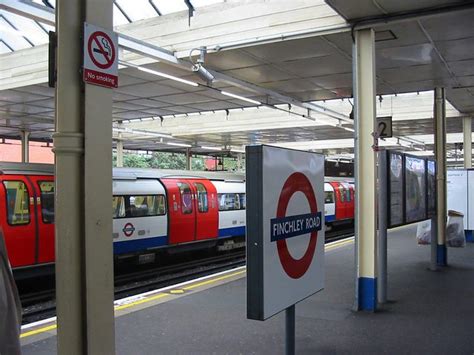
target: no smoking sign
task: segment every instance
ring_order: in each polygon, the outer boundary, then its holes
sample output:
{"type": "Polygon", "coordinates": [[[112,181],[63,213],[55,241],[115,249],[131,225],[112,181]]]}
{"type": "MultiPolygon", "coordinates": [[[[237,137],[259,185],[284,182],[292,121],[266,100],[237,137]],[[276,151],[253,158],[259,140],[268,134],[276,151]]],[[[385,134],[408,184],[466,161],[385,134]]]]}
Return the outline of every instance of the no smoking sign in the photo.
{"type": "Polygon", "coordinates": [[[118,87],[118,39],[116,33],[87,23],[84,23],[84,56],[83,79],[87,83],[114,88],[118,87]]]}

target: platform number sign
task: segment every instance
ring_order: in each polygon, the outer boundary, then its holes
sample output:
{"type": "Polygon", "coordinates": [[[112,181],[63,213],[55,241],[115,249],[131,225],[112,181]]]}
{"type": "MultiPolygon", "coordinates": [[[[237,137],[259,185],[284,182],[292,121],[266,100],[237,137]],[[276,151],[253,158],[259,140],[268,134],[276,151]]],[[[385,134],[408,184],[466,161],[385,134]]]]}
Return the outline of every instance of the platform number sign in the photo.
{"type": "Polygon", "coordinates": [[[387,116],[385,117],[377,117],[377,129],[378,137],[381,138],[388,138],[393,136],[392,127],[392,116],[387,116]]]}
{"type": "Polygon", "coordinates": [[[84,22],[84,54],[83,77],[84,82],[96,85],[112,88],[118,87],[118,35],[113,31],[107,30],[84,22]]]}
{"type": "Polygon", "coordinates": [[[247,317],[256,320],[264,320],[323,289],[324,283],[324,157],[314,153],[267,146],[248,146],[246,153],[246,159],[248,166],[246,179],[247,197],[247,317]]]}

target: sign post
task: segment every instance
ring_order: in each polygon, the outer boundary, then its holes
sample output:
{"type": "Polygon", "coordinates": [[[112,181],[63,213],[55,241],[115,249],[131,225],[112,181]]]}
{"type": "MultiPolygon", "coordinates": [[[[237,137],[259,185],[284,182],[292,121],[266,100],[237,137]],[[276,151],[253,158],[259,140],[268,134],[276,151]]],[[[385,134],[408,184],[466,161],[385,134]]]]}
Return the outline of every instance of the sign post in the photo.
{"type": "Polygon", "coordinates": [[[114,88],[118,88],[118,37],[116,33],[84,22],[84,45],[83,78],[84,82],[105,87],[114,88]]]}
{"type": "Polygon", "coordinates": [[[246,152],[247,175],[246,179],[247,203],[247,318],[257,320],[265,320],[284,310],[286,318],[286,354],[295,354],[295,304],[323,289],[324,285],[324,230],[322,226],[324,219],[324,157],[318,154],[267,146],[248,146],[246,152]]]}

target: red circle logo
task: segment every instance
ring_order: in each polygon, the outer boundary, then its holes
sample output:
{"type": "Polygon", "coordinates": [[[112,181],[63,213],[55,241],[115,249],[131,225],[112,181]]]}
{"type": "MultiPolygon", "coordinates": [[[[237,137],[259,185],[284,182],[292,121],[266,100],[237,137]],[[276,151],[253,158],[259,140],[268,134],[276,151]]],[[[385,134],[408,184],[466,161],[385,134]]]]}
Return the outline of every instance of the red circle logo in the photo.
{"type": "MultiPolygon", "coordinates": [[[[317,213],[317,203],[311,183],[307,177],[303,173],[296,172],[289,176],[284,184],[279,198],[276,217],[281,218],[285,217],[288,205],[291,198],[296,192],[302,192],[307,198],[310,208],[311,213],[317,213]]],[[[279,256],[281,264],[285,272],[293,279],[297,279],[303,276],[306,272],[311,264],[316,248],[318,235],[317,231],[312,231],[310,235],[310,241],[307,249],[304,255],[299,259],[293,258],[288,249],[287,243],[285,239],[276,241],[279,256]]]]}
{"type": "Polygon", "coordinates": [[[96,31],[89,37],[88,44],[88,53],[92,61],[98,68],[103,69],[107,69],[111,67],[115,60],[115,47],[110,37],[104,32],[100,31],[96,31]]]}
{"type": "Polygon", "coordinates": [[[132,236],[135,230],[135,228],[132,223],[126,223],[123,229],[122,230],[125,236],[128,237],[132,236]]]}

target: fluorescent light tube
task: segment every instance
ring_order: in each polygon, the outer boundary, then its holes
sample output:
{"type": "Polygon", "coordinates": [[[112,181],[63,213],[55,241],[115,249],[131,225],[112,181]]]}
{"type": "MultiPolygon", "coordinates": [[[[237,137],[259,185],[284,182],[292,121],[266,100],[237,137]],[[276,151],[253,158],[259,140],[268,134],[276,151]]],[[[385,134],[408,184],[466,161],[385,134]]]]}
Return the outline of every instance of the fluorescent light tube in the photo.
{"type": "Polygon", "coordinates": [[[227,96],[231,97],[244,101],[252,103],[259,105],[261,105],[261,102],[251,99],[238,95],[224,91],[221,91],[222,94],[227,96]]]}
{"type": "Polygon", "coordinates": [[[182,147],[192,147],[192,145],[183,143],[171,142],[167,142],[166,144],[168,145],[182,147]]]}
{"type": "Polygon", "coordinates": [[[219,147],[203,146],[201,146],[202,149],[211,150],[215,150],[219,151],[222,149],[219,147]]]}
{"type": "Polygon", "coordinates": [[[138,66],[137,69],[141,71],[145,72],[162,77],[176,81],[189,85],[196,87],[199,87],[198,83],[197,83],[190,81],[174,76],[157,71],[147,68],[138,66]]]}

